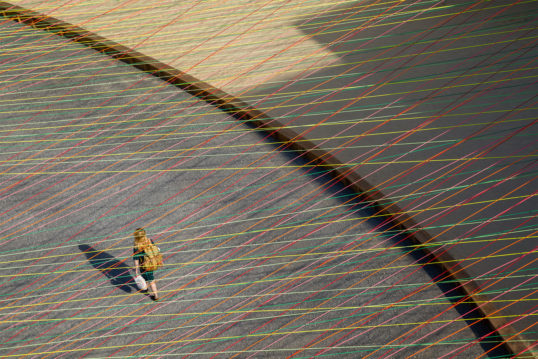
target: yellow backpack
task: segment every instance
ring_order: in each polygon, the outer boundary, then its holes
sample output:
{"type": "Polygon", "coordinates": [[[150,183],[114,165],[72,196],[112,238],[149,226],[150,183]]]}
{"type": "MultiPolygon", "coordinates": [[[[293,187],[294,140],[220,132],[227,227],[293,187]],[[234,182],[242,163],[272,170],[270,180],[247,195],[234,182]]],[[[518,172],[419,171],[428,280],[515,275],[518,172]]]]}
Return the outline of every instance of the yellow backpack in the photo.
{"type": "Polygon", "coordinates": [[[163,266],[163,261],[162,256],[158,247],[152,243],[152,244],[146,246],[145,251],[144,258],[142,264],[142,268],[146,271],[155,271],[163,266]]]}

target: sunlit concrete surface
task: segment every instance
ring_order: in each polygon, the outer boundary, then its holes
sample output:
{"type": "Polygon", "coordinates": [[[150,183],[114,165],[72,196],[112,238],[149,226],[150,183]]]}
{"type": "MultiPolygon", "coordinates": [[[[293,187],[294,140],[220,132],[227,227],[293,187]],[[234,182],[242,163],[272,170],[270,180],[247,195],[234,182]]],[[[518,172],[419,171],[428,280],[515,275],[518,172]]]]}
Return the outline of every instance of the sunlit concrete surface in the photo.
{"type": "Polygon", "coordinates": [[[137,0],[133,1],[39,1],[14,1],[13,3],[83,27],[100,35],[149,55],[173,67],[178,68],[202,80],[208,81],[219,88],[238,95],[242,94],[260,84],[288,78],[291,74],[298,73],[311,66],[317,68],[338,62],[338,57],[295,26],[295,22],[304,14],[323,12],[353,2],[347,1],[252,1],[248,0],[232,1],[161,1],[157,2],[137,0]]]}

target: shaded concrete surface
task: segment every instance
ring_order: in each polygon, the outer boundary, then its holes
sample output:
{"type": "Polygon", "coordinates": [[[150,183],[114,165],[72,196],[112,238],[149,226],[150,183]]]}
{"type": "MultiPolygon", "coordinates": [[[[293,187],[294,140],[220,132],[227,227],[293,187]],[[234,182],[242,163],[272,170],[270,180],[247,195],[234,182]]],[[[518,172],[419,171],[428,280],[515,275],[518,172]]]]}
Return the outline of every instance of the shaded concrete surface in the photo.
{"type": "MultiPolygon", "coordinates": [[[[437,251],[448,250],[494,303],[532,343],[537,340],[535,307],[536,293],[536,216],[537,134],[536,40],[537,2],[511,2],[512,7],[501,1],[475,2],[456,1],[442,3],[414,19],[408,16],[380,22],[372,28],[359,29],[369,19],[362,19],[339,26],[340,32],[316,38],[343,55],[341,63],[354,64],[321,70],[286,87],[286,92],[302,95],[289,102],[285,110],[266,101],[259,104],[271,115],[297,126],[297,131],[334,154],[336,162],[348,166],[385,195],[389,204],[393,203],[408,214],[442,246],[437,251]],[[312,99],[308,78],[325,80],[324,89],[312,99]],[[359,28],[349,41],[338,41],[338,37],[353,30],[353,24],[359,28]],[[311,129],[311,124],[327,120],[326,125],[311,129]],[[384,37],[385,32],[396,25],[397,30],[384,37]]],[[[304,33],[315,33],[315,26],[303,26],[304,33]]],[[[426,3],[413,8],[425,10],[432,4],[426,3]]],[[[351,13],[347,7],[333,17],[351,13]]]]}
{"type": "Polygon", "coordinates": [[[401,356],[470,358],[485,354],[501,357],[507,354],[493,349],[498,339],[476,340],[490,330],[473,320],[472,308],[452,305],[462,295],[450,281],[432,284],[440,269],[420,262],[421,255],[397,233],[382,226],[383,218],[374,217],[367,204],[328,177],[324,168],[310,167],[292,154],[277,149],[279,145],[178,89],[86,48],[10,22],[3,22],[1,31],[0,118],[1,127],[0,304],[1,357],[142,357],[159,356],[234,357],[279,358],[296,353],[296,357],[330,354],[346,358],[401,356]],[[117,267],[131,263],[132,230],[143,225],[164,252],[166,267],[156,274],[164,300],[155,304],[142,294],[124,290],[130,283],[111,281],[118,273],[103,270],[85,254],[89,249],[106,254],[106,261],[117,267]],[[61,43],[62,51],[46,51],[61,43]]]}

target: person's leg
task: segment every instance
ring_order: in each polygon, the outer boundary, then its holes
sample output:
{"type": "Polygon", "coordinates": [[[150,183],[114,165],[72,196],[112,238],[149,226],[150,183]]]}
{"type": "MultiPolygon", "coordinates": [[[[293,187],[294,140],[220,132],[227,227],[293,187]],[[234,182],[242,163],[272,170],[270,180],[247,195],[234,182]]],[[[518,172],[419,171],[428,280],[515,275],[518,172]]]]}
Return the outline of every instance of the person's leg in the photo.
{"type": "Polygon", "coordinates": [[[157,289],[156,282],[154,281],[152,281],[148,283],[148,285],[151,290],[151,294],[152,294],[154,299],[156,300],[160,298],[159,297],[157,289]]]}

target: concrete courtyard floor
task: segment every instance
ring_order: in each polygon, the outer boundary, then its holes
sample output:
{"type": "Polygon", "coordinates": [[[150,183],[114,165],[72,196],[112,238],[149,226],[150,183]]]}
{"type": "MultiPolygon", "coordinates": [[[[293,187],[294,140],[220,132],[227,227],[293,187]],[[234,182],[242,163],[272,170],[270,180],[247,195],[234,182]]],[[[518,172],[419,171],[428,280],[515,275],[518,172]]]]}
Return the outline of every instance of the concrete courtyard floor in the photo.
{"type": "MultiPolygon", "coordinates": [[[[476,340],[485,329],[477,325],[474,333],[462,315],[468,308],[452,308],[451,299],[462,295],[448,283],[432,284],[437,268],[421,265],[419,256],[398,234],[387,229],[366,203],[328,177],[324,169],[310,165],[268,138],[176,88],[74,43],[12,23],[2,23],[0,42],[0,99],[0,201],[0,304],[1,358],[58,358],[213,357],[264,358],[338,356],[343,358],[386,357],[478,357],[491,347],[476,340]],[[144,226],[163,252],[166,266],[156,274],[163,301],[153,302],[132,284],[132,230],[144,226]]],[[[493,350],[489,355],[505,355],[493,350]]]]}

